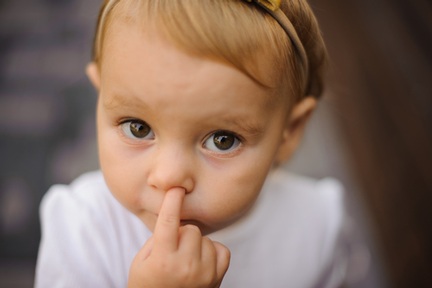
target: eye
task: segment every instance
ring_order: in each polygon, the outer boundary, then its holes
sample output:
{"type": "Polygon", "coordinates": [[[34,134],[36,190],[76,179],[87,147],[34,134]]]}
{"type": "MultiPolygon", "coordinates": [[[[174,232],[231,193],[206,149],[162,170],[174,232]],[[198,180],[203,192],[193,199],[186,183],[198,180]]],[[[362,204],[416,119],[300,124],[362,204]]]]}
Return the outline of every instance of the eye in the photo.
{"type": "Polygon", "coordinates": [[[214,133],[205,141],[204,146],[205,147],[210,150],[216,152],[228,153],[236,149],[241,143],[241,142],[238,137],[234,134],[226,131],[219,131],[215,133],[214,133]]]}
{"type": "Polygon", "coordinates": [[[145,140],[149,140],[154,138],[154,134],[152,130],[148,124],[143,121],[139,120],[131,120],[121,123],[121,128],[124,134],[129,138],[134,139],[145,140]]]}

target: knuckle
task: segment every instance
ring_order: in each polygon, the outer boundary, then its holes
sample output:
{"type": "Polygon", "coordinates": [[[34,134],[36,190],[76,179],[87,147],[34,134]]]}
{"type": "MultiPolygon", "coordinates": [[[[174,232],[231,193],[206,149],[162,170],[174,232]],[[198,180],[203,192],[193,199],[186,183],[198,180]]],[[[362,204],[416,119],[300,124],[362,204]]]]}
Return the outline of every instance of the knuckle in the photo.
{"type": "Polygon", "coordinates": [[[213,247],[214,249],[214,244],[212,243],[214,243],[209,237],[205,236],[204,238],[203,236],[203,243],[205,243],[205,244],[213,247]]]}
{"type": "Polygon", "coordinates": [[[221,252],[223,258],[228,262],[230,261],[231,257],[231,252],[228,248],[224,247],[222,247],[224,248],[220,250],[222,250],[222,254],[221,252]]]}
{"type": "Polygon", "coordinates": [[[163,215],[163,217],[161,217],[160,222],[161,220],[162,224],[172,226],[170,225],[177,224],[179,220],[178,219],[175,215],[166,214],[168,215],[163,215]]]}
{"type": "Polygon", "coordinates": [[[211,258],[215,258],[217,254],[216,247],[214,245],[212,240],[211,240],[207,237],[203,237],[202,241],[202,245],[203,249],[206,249],[206,251],[211,258]]]}
{"type": "Polygon", "coordinates": [[[201,232],[199,228],[197,226],[190,224],[188,224],[182,227],[182,228],[189,233],[193,233],[197,235],[201,236],[201,232]]]}

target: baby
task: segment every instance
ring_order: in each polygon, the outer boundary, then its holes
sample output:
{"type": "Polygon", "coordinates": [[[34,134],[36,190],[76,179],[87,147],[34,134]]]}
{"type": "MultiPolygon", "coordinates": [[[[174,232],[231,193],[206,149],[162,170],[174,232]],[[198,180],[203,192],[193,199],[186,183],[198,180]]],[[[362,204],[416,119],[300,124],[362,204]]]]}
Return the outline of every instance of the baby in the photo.
{"type": "Polygon", "coordinates": [[[322,73],[326,52],[315,17],[305,0],[106,0],[102,6],[95,37],[93,61],[87,66],[87,74],[98,91],[97,120],[98,143],[101,172],[86,173],[68,186],[54,185],[41,204],[42,237],[37,266],[36,287],[269,287],[337,287],[340,283],[338,253],[343,214],[341,188],[335,180],[327,179],[318,181],[288,173],[276,167],[290,158],[298,145],[304,129],[322,91],[322,73]]]}

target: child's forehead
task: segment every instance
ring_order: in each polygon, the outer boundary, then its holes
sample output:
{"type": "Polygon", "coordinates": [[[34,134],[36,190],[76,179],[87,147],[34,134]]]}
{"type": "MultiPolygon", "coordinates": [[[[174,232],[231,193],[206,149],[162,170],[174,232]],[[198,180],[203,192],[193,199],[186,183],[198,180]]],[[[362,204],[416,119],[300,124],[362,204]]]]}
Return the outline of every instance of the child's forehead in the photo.
{"type": "Polygon", "coordinates": [[[179,89],[198,93],[205,96],[207,90],[218,91],[222,95],[239,91],[252,84],[255,90],[264,91],[263,95],[270,99],[275,97],[276,89],[264,87],[252,79],[245,73],[229,63],[206,57],[191,54],[179,49],[157,33],[141,33],[139,27],[123,23],[113,26],[112,35],[108,38],[105,50],[106,56],[101,70],[103,83],[117,89],[122,86],[131,87],[139,87],[119,94],[131,94],[138,95],[142,93],[156,94],[162,93],[166,87],[175,86],[179,89]],[[206,83],[207,86],[199,86],[201,82],[206,83]],[[155,88],[154,92],[149,90],[155,88]],[[194,89],[202,89],[197,91],[194,89]]]}

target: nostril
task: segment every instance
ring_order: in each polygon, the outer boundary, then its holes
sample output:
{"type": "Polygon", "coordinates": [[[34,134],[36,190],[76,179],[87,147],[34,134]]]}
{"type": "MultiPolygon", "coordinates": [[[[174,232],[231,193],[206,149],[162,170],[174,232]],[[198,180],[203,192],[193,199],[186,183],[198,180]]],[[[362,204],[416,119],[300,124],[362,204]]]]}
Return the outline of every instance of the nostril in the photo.
{"type": "Polygon", "coordinates": [[[147,179],[147,185],[157,190],[165,192],[173,188],[178,187],[184,189],[186,194],[192,192],[194,187],[194,178],[195,174],[191,168],[190,163],[186,163],[185,159],[180,159],[171,155],[174,153],[163,153],[161,152],[152,163],[150,163],[147,179]]]}
{"type": "Polygon", "coordinates": [[[163,193],[165,193],[172,189],[181,189],[185,195],[190,193],[193,191],[193,187],[192,180],[190,185],[180,185],[174,186],[176,185],[167,186],[157,185],[148,183],[148,187],[152,190],[156,192],[157,191],[163,193]]]}

